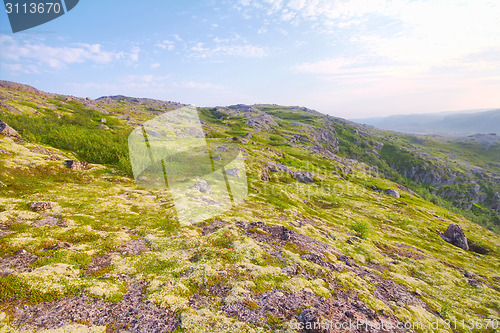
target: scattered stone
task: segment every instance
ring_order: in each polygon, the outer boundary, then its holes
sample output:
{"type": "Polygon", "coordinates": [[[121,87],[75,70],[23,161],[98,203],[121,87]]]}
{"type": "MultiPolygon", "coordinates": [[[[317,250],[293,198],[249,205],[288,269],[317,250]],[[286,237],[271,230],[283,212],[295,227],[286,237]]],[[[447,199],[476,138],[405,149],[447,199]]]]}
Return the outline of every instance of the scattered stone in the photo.
{"type": "Polygon", "coordinates": [[[227,222],[226,222],[222,220],[215,220],[215,221],[208,225],[206,225],[198,224],[198,228],[199,226],[202,230],[202,234],[205,235],[213,233],[227,225],[227,222]]]}
{"type": "Polygon", "coordinates": [[[466,270],[465,269],[464,276],[464,277],[468,278],[472,278],[474,275],[473,273],[466,270]]]}
{"type": "Polygon", "coordinates": [[[18,274],[31,271],[34,268],[29,266],[39,258],[37,256],[30,253],[23,249],[18,251],[12,256],[4,257],[0,257],[0,277],[1,277],[13,274],[18,274]]]}
{"type": "Polygon", "coordinates": [[[314,294],[314,293],[311,288],[306,287],[302,289],[303,291],[304,292],[310,294],[314,294]]]}
{"type": "Polygon", "coordinates": [[[137,255],[145,251],[149,251],[149,248],[146,243],[144,239],[141,237],[141,238],[134,240],[127,241],[126,243],[119,248],[119,252],[123,255],[137,255]]]}
{"type": "Polygon", "coordinates": [[[146,283],[136,282],[129,286],[128,291],[120,302],[106,302],[100,299],[80,294],[71,298],[66,297],[50,302],[45,302],[37,304],[27,304],[19,307],[16,313],[14,325],[29,328],[33,328],[37,331],[42,330],[53,330],[62,328],[70,323],[81,322],[91,326],[106,326],[108,332],[136,332],[140,333],[155,332],[169,332],[176,331],[181,325],[180,317],[168,309],[154,305],[153,302],[144,302],[146,283]]]}
{"type": "Polygon", "coordinates": [[[246,144],[250,142],[250,140],[243,138],[241,138],[236,141],[243,144],[246,144]]]}
{"type": "Polygon", "coordinates": [[[239,178],[241,177],[240,172],[241,171],[237,168],[234,168],[226,170],[226,174],[233,177],[239,178]]]}
{"type": "Polygon", "coordinates": [[[17,114],[22,114],[18,109],[14,107],[9,104],[2,101],[0,101],[0,107],[4,108],[5,109],[10,112],[17,114]]]}
{"type": "Polygon", "coordinates": [[[38,220],[32,223],[32,226],[35,227],[40,227],[46,225],[57,226],[62,227],[66,227],[67,225],[60,219],[54,216],[49,216],[41,220],[38,220]]]}
{"type": "Polygon", "coordinates": [[[83,161],[70,160],[66,160],[64,163],[66,167],[72,170],[79,171],[85,170],[88,169],[88,163],[83,161]]]}
{"type": "Polygon", "coordinates": [[[282,268],[282,273],[286,275],[295,275],[296,273],[296,268],[292,266],[287,266],[282,268]]]}
{"type": "Polygon", "coordinates": [[[212,187],[204,180],[197,180],[197,182],[192,186],[188,188],[197,190],[202,193],[211,193],[212,191],[212,187]]]}
{"type": "Polygon", "coordinates": [[[188,305],[192,308],[197,309],[197,310],[203,307],[208,307],[211,303],[211,302],[210,298],[206,296],[199,293],[195,293],[189,301],[188,305]]]}
{"type": "Polygon", "coordinates": [[[388,189],[384,192],[387,196],[388,195],[392,196],[396,198],[400,198],[400,196],[399,192],[396,191],[392,189],[388,189]]]}
{"type": "Polygon", "coordinates": [[[475,279],[468,279],[468,281],[469,285],[470,285],[477,288],[482,286],[482,283],[479,281],[475,279]]]}
{"type": "Polygon", "coordinates": [[[3,136],[9,137],[15,139],[22,139],[22,137],[12,128],[6,123],[4,121],[0,120],[0,134],[5,135],[3,136]]]}
{"type": "Polygon", "coordinates": [[[107,121],[106,118],[102,118],[101,117],[100,122],[104,124],[108,122],[107,121]]]}
{"type": "Polygon", "coordinates": [[[30,205],[30,209],[36,212],[52,209],[54,206],[54,204],[50,202],[32,202],[30,205]]]}
{"type": "Polygon", "coordinates": [[[311,308],[307,308],[300,313],[297,318],[303,325],[303,328],[304,326],[303,332],[310,333],[317,333],[322,332],[320,319],[318,315],[316,310],[311,308]]]}
{"type": "Polygon", "coordinates": [[[258,115],[252,118],[247,120],[245,124],[253,127],[259,130],[268,131],[272,129],[272,127],[276,127],[279,125],[278,124],[271,115],[268,114],[261,111],[258,115]]]}
{"type": "Polygon", "coordinates": [[[204,197],[203,199],[202,197],[202,202],[204,206],[208,205],[215,206],[220,206],[220,203],[210,198],[208,198],[204,197]]]}
{"type": "Polygon", "coordinates": [[[469,250],[469,247],[467,239],[461,227],[457,224],[450,224],[447,229],[441,236],[445,241],[465,250],[469,250]]]}
{"type": "Polygon", "coordinates": [[[112,260],[111,256],[107,255],[103,255],[105,256],[101,256],[93,257],[89,266],[83,274],[82,276],[84,277],[88,277],[94,274],[100,270],[110,266],[112,261],[112,260]]]}
{"type": "Polygon", "coordinates": [[[311,183],[316,182],[315,177],[317,175],[311,172],[307,171],[300,171],[296,172],[293,172],[292,175],[294,178],[300,182],[305,183],[311,183]]]}
{"type": "Polygon", "coordinates": [[[339,260],[343,262],[348,266],[354,266],[355,264],[352,259],[351,259],[348,257],[344,255],[340,255],[338,258],[339,260]]]}
{"type": "Polygon", "coordinates": [[[7,185],[0,181],[0,187],[7,187],[7,185]]]}
{"type": "Polygon", "coordinates": [[[270,181],[269,168],[266,166],[262,168],[261,173],[261,180],[264,181],[270,181]]]}
{"type": "Polygon", "coordinates": [[[103,124],[99,124],[98,127],[99,129],[104,130],[108,130],[109,128],[109,127],[103,124]]]}
{"type": "Polygon", "coordinates": [[[346,240],[346,244],[347,243],[351,245],[354,245],[354,242],[360,243],[361,241],[362,240],[357,237],[354,236],[350,237],[346,240]]]}
{"type": "Polygon", "coordinates": [[[218,147],[214,149],[214,151],[219,152],[227,152],[229,148],[229,146],[227,145],[222,145],[218,146],[218,147]]]}
{"type": "Polygon", "coordinates": [[[68,249],[72,247],[72,245],[70,243],[66,242],[58,242],[55,246],[50,249],[54,250],[63,249],[68,249]]]}
{"type": "Polygon", "coordinates": [[[290,173],[292,172],[290,168],[289,167],[279,163],[277,163],[271,162],[267,164],[269,171],[274,172],[281,172],[290,173]]]}

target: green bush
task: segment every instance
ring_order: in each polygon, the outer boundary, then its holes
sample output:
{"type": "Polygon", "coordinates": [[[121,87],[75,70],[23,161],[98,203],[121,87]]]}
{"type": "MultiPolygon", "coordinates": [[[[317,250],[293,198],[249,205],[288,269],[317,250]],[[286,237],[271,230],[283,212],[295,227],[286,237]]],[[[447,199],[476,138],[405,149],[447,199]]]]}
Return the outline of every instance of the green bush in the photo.
{"type": "Polygon", "coordinates": [[[364,239],[368,236],[369,232],[369,225],[368,223],[363,221],[359,221],[352,226],[351,229],[356,232],[356,236],[360,238],[364,239]]]}

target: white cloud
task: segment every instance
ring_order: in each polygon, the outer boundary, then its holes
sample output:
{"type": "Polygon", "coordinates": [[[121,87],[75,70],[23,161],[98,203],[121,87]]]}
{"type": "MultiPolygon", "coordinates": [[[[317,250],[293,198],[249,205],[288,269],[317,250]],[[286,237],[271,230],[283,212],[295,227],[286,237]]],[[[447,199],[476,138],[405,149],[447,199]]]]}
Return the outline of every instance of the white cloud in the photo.
{"type": "Polygon", "coordinates": [[[206,43],[201,42],[197,42],[189,49],[192,57],[205,59],[208,58],[217,58],[230,56],[231,57],[254,58],[262,58],[268,56],[268,50],[265,48],[249,44],[244,38],[237,34],[230,38],[223,38],[217,37],[213,38],[214,46],[207,46],[206,43]]]}
{"type": "Polygon", "coordinates": [[[156,69],[160,67],[161,66],[160,63],[155,63],[151,64],[150,68],[152,69],[156,69]]]}
{"type": "Polygon", "coordinates": [[[73,46],[50,46],[46,44],[41,40],[22,40],[14,38],[10,36],[0,35],[0,57],[3,67],[12,72],[39,73],[54,70],[60,70],[71,64],[84,63],[92,63],[102,65],[121,60],[128,60],[136,62],[140,51],[139,47],[134,47],[129,53],[120,51],[108,51],[103,49],[102,45],[98,44],[90,44],[80,43],[73,46]]]}
{"type": "Polygon", "coordinates": [[[431,67],[460,59],[468,55],[490,48],[500,48],[500,2],[488,0],[465,1],[451,0],[426,1],[422,0],[351,0],[343,1],[321,0],[256,0],[252,1],[240,0],[238,5],[249,8],[265,8],[267,14],[280,21],[296,23],[312,22],[312,26],[319,26],[321,32],[330,31],[339,34],[339,29],[344,36],[350,36],[350,41],[344,42],[343,47],[356,47],[362,55],[380,58],[397,63],[431,67]]]}
{"type": "Polygon", "coordinates": [[[337,1],[327,0],[253,0],[255,1],[239,0],[239,6],[244,7],[254,7],[258,9],[265,8],[268,15],[273,15],[283,21],[312,21],[321,20],[326,24],[332,23],[332,20],[336,20],[335,24],[340,24],[345,21],[364,16],[370,13],[378,13],[385,4],[385,0],[372,0],[368,1],[362,0],[337,1]]]}
{"type": "Polygon", "coordinates": [[[138,47],[133,47],[129,56],[131,62],[137,62],[139,59],[139,54],[141,51],[142,50],[138,47]]]}
{"type": "Polygon", "coordinates": [[[164,50],[169,50],[169,51],[174,49],[175,47],[175,42],[168,40],[164,40],[156,44],[156,46],[164,50]]]}

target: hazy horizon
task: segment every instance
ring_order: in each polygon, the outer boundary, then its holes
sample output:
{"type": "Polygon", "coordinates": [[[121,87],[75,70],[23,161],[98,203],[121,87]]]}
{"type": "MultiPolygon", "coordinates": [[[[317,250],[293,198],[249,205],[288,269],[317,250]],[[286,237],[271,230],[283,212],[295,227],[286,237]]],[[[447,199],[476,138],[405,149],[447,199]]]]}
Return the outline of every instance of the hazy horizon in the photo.
{"type": "Polygon", "coordinates": [[[98,4],[82,1],[69,13],[51,22],[23,32],[12,34],[5,11],[0,14],[0,79],[27,84],[48,92],[95,98],[110,95],[122,95],[169,100],[200,106],[211,106],[258,103],[303,106],[328,114],[349,119],[358,119],[408,114],[424,114],[477,109],[493,109],[500,104],[500,38],[500,4],[489,1],[461,2],[442,0],[431,3],[423,1],[391,1],[379,0],[368,3],[355,0],[336,2],[321,0],[260,0],[171,2],[167,1],[131,2],[124,6],[122,1],[112,0],[98,4]]]}

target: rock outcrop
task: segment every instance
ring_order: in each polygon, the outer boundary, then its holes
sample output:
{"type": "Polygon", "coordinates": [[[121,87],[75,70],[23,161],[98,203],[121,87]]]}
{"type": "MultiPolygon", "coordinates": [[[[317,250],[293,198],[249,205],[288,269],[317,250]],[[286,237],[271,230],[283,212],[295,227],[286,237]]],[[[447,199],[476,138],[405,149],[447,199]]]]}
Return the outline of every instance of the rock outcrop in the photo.
{"type": "Polygon", "coordinates": [[[2,101],[0,101],[0,107],[7,110],[8,111],[12,113],[19,114],[21,114],[21,112],[16,108],[9,104],[2,101]]]}
{"type": "Polygon", "coordinates": [[[22,137],[11,127],[6,123],[4,121],[0,120],[0,134],[14,139],[22,139],[22,137]]]}
{"type": "Polygon", "coordinates": [[[192,186],[188,188],[191,189],[197,190],[202,193],[211,193],[212,191],[212,187],[204,180],[197,180],[197,182],[192,186]]]}
{"type": "Polygon", "coordinates": [[[30,93],[38,96],[47,97],[45,98],[51,97],[51,94],[41,91],[31,86],[14,82],[8,81],[0,80],[0,87],[5,88],[11,91],[20,91],[30,93]]]}
{"type": "Polygon", "coordinates": [[[296,172],[292,172],[292,177],[293,177],[298,181],[304,183],[311,183],[316,182],[315,178],[317,175],[311,172],[307,171],[300,171],[296,172]]]}
{"type": "Polygon", "coordinates": [[[278,125],[277,123],[272,116],[267,114],[263,112],[260,113],[247,120],[245,123],[255,128],[256,129],[261,130],[268,131],[272,129],[272,127],[277,127],[278,125]]]}
{"type": "Polygon", "coordinates": [[[236,178],[240,178],[241,176],[240,170],[237,168],[234,168],[226,170],[226,174],[229,176],[235,177],[236,178]]]}
{"type": "Polygon", "coordinates": [[[404,177],[409,178],[419,183],[426,183],[432,185],[451,185],[456,183],[457,175],[448,168],[443,168],[442,170],[438,170],[421,166],[412,166],[405,170],[399,170],[404,177]]]}
{"type": "Polygon", "coordinates": [[[261,180],[264,181],[270,181],[270,179],[269,168],[266,166],[264,166],[261,171],[261,180]]]}
{"type": "Polygon", "coordinates": [[[268,181],[270,180],[269,172],[282,172],[290,174],[293,178],[300,182],[305,183],[311,183],[316,182],[316,178],[318,175],[312,172],[308,171],[292,171],[291,168],[282,164],[274,162],[269,162],[262,168],[261,175],[261,180],[268,181]]]}
{"type": "Polygon", "coordinates": [[[400,196],[399,192],[392,189],[388,189],[384,192],[387,196],[388,195],[392,196],[396,198],[400,198],[400,196]]]}
{"type": "Polygon", "coordinates": [[[291,173],[291,171],[290,167],[284,165],[279,163],[277,163],[271,162],[267,164],[269,171],[274,172],[280,172],[291,173]]]}
{"type": "Polygon", "coordinates": [[[450,224],[447,229],[441,236],[445,241],[465,250],[469,250],[469,248],[468,241],[461,227],[457,224],[450,224]]]}

